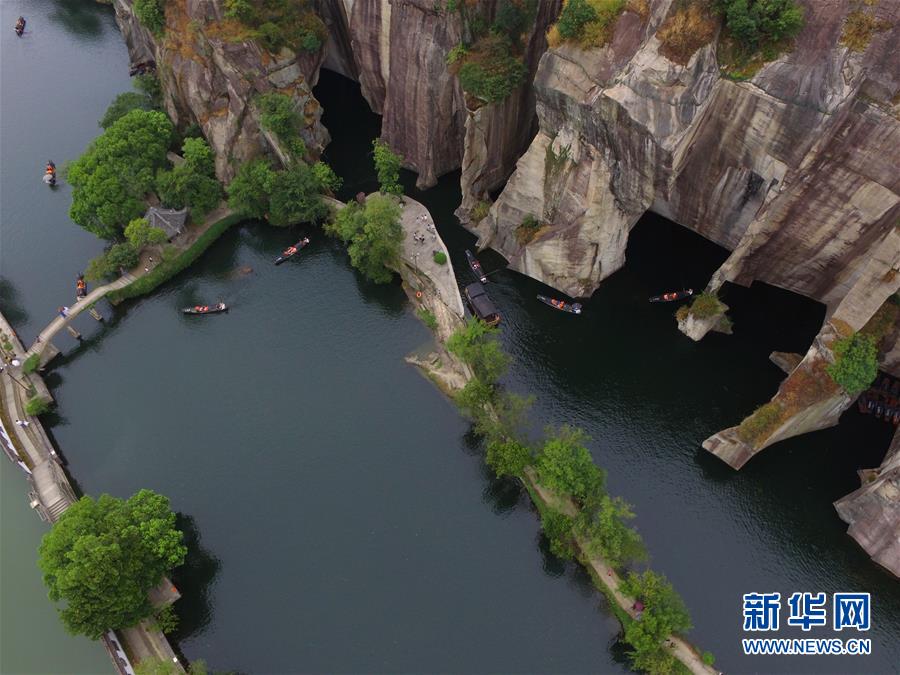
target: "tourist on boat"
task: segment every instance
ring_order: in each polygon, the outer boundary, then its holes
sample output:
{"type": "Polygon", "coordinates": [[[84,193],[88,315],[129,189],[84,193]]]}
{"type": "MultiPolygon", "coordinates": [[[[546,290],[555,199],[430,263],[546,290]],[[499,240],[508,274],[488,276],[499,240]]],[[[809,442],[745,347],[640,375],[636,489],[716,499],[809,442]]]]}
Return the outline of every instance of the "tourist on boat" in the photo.
{"type": "Polygon", "coordinates": [[[55,164],[52,160],[48,160],[46,170],[47,174],[48,173],[56,174],[56,169],[55,164]]]}
{"type": "Polygon", "coordinates": [[[15,27],[15,31],[17,35],[21,37],[25,29],[26,21],[24,17],[20,16],[17,21],[15,27]]]}
{"type": "Polygon", "coordinates": [[[283,255],[286,256],[290,256],[294,255],[297,251],[298,250],[295,245],[294,247],[293,245],[283,251],[283,255]]]}

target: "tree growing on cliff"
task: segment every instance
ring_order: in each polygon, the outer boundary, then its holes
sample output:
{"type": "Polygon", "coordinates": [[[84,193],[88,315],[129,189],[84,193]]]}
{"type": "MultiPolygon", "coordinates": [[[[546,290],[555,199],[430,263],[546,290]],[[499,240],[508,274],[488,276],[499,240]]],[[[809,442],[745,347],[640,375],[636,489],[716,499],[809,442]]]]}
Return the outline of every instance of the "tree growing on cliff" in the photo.
{"type": "Polygon", "coordinates": [[[794,36],[803,27],[803,11],[794,0],[717,0],[716,6],[725,19],[728,31],[741,45],[747,51],[753,51],[761,47],[774,44],[794,36]]]}
{"type": "Polygon", "coordinates": [[[227,188],[229,207],[248,218],[264,219],[269,209],[269,197],[276,174],[267,160],[259,159],[241,165],[234,178],[227,188]]]}
{"type": "Polygon", "coordinates": [[[133,7],[134,12],[141,24],[156,36],[160,36],[164,32],[165,26],[165,0],[134,0],[133,7]]]}
{"type": "Polygon", "coordinates": [[[827,366],[826,370],[833,380],[849,394],[855,396],[869,387],[876,378],[878,371],[877,346],[872,338],[860,333],[855,333],[851,336],[835,341],[833,349],[836,359],[835,363],[827,366]]]}
{"type": "Polygon", "coordinates": [[[163,112],[136,109],[130,111],[114,123],[100,136],[93,141],[84,154],[72,163],[67,172],[67,179],[73,187],[73,199],[69,214],[73,221],[102,238],[113,239],[121,235],[123,227],[131,220],[142,215],[146,207],[145,196],[153,188],[155,172],[166,163],[166,153],[172,138],[173,126],[163,112]]]}
{"type": "Polygon", "coordinates": [[[187,551],[182,541],[182,532],[175,527],[175,515],[170,508],[168,499],[149,490],[142,490],[126,500],[103,494],[98,500],[85,496],[63,513],[60,519],[44,537],[39,550],[39,565],[52,600],[67,603],[60,611],[63,623],[70,632],[97,639],[108,630],[130,626],[151,615],[153,610],[147,594],[167,572],[183,563],[187,551]]]}
{"type": "Polygon", "coordinates": [[[320,184],[311,167],[303,163],[299,163],[286,170],[276,173],[269,186],[269,223],[278,226],[285,226],[305,222],[315,222],[325,217],[330,211],[320,195],[320,184]]]}
{"type": "Polygon", "coordinates": [[[288,95],[278,92],[270,92],[258,97],[258,103],[261,112],[260,121],[263,128],[274,134],[284,149],[301,159],[306,155],[306,146],[300,135],[303,125],[303,119],[295,107],[294,100],[288,95]]]}
{"type": "Polygon", "coordinates": [[[386,142],[379,139],[374,139],[373,146],[374,162],[379,183],[381,194],[403,195],[403,189],[399,182],[399,173],[402,161],[402,157],[393,152],[386,142]]]}
{"type": "Polygon", "coordinates": [[[99,122],[99,126],[105,130],[130,111],[135,109],[148,110],[152,110],[156,108],[154,102],[147,94],[140,92],[125,92],[116,96],[107,109],[103,117],[99,122]]]}

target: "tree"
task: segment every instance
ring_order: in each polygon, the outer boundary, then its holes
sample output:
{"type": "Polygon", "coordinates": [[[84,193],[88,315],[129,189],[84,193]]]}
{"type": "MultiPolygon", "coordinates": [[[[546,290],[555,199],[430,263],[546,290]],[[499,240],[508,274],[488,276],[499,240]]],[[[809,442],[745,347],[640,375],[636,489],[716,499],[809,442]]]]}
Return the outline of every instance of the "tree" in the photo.
{"type": "Polygon", "coordinates": [[[52,404],[45,399],[37,396],[33,396],[25,403],[25,412],[27,415],[36,417],[44,414],[48,412],[52,409],[52,404]]]}
{"type": "Polygon", "coordinates": [[[201,217],[216,207],[220,201],[222,192],[220,184],[214,177],[214,156],[206,141],[201,138],[188,138],[184,140],[182,149],[184,161],[170,170],[161,170],[157,173],[156,182],[157,192],[163,205],[172,208],[190,207],[196,217],[201,217]]]}
{"type": "Polygon", "coordinates": [[[724,16],[729,33],[747,50],[751,51],[765,44],[772,44],[795,35],[803,27],[803,11],[794,0],[718,0],[717,7],[724,16]]]}
{"type": "Polygon", "coordinates": [[[584,444],[585,436],[582,431],[568,426],[563,426],[545,441],[539,453],[535,464],[538,470],[541,483],[552,490],[573,496],[583,502],[591,496],[603,490],[605,479],[604,472],[595,465],[591,456],[584,444]]]}
{"type": "Polygon", "coordinates": [[[620,498],[614,498],[604,493],[598,497],[588,500],[575,522],[575,532],[585,540],[587,552],[591,555],[600,555],[615,568],[628,561],[640,559],[645,556],[645,550],[640,535],[633,529],[627,525],[627,521],[635,517],[630,505],[620,498]]]}
{"type": "Polygon", "coordinates": [[[671,672],[664,669],[670,661],[660,655],[662,641],[672,634],[686,632],[692,627],[690,617],[683,601],[665,577],[650,570],[646,570],[640,574],[630,572],[620,587],[623,592],[642,601],[645,607],[640,619],[627,625],[625,631],[625,639],[633,648],[632,660],[635,667],[652,672],[671,672]]]}
{"type": "Polygon", "coordinates": [[[564,6],[560,15],[557,25],[560,35],[565,39],[577,39],[581,37],[585,25],[591,21],[595,21],[598,17],[596,10],[591,6],[587,0],[568,0],[564,6]]]}
{"type": "Polygon", "coordinates": [[[342,179],[339,177],[329,165],[320,161],[313,164],[312,169],[318,183],[320,192],[329,194],[333,194],[339,190],[343,183],[342,179]]]}
{"type": "Polygon", "coordinates": [[[334,218],[328,221],[323,224],[323,229],[326,234],[339,238],[346,244],[348,244],[363,231],[365,224],[365,217],[364,208],[354,201],[347,204],[336,213],[334,218]]]}
{"type": "Polygon", "coordinates": [[[99,126],[105,130],[119,119],[132,110],[136,109],[145,110],[151,110],[156,107],[150,97],[143,93],[137,92],[125,92],[116,96],[107,109],[103,117],[99,122],[99,126]]]}
{"type": "Polygon", "coordinates": [[[399,155],[395,154],[385,142],[380,139],[374,139],[373,144],[374,160],[381,193],[386,194],[402,195],[403,189],[399,182],[399,172],[401,167],[402,159],[399,155]]]}
{"type": "Polygon", "coordinates": [[[488,440],[486,450],[486,460],[498,477],[507,476],[521,476],[525,468],[532,463],[533,457],[531,449],[526,445],[514,439],[508,438],[493,438],[488,440]]]}
{"type": "Polygon", "coordinates": [[[258,159],[242,165],[227,189],[229,206],[236,211],[249,218],[262,219],[269,211],[269,196],[276,174],[266,160],[258,159]]]}
{"type": "Polygon", "coordinates": [[[352,264],[370,280],[376,283],[388,283],[392,278],[391,267],[396,266],[399,258],[403,235],[400,219],[401,209],[393,198],[380,195],[372,195],[366,201],[364,208],[365,223],[362,229],[353,239],[348,248],[352,264]]]}
{"type": "Polygon", "coordinates": [[[502,349],[497,337],[499,333],[498,328],[490,326],[476,318],[472,317],[447,340],[447,347],[450,352],[458,356],[472,368],[478,377],[489,383],[494,383],[503,375],[508,365],[509,359],[502,349]]]}
{"type": "Polygon", "coordinates": [[[106,253],[107,264],[114,272],[123,269],[127,270],[136,266],[139,261],[139,256],[138,252],[133,245],[128,242],[121,242],[113,245],[106,253]]]}
{"type": "Polygon", "coordinates": [[[134,12],[141,24],[154,34],[158,36],[162,34],[165,28],[164,0],[134,0],[133,7],[134,12]]]}
{"type": "Polygon", "coordinates": [[[833,380],[843,388],[849,395],[854,396],[867,389],[876,378],[878,373],[877,346],[874,340],[869,336],[859,333],[855,333],[848,337],[837,340],[834,344],[833,349],[836,359],[834,364],[826,366],[826,370],[833,380]]]}
{"type": "Polygon", "coordinates": [[[131,626],[153,613],[147,594],[167,572],[183,563],[187,550],[182,541],[182,532],[175,527],[175,514],[171,511],[168,499],[149,490],[142,490],[126,500],[102,494],[98,500],[85,496],[63,513],[60,519],[44,537],[39,550],[39,564],[52,601],[65,601],[66,605],[60,612],[64,624],[70,632],[96,639],[108,630],[131,626]]]}
{"type": "Polygon", "coordinates": [[[287,170],[277,173],[271,183],[269,194],[269,223],[278,226],[286,226],[304,222],[314,222],[326,216],[329,211],[319,192],[319,184],[311,168],[303,163],[298,163],[287,170]]]}
{"type": "Polygon", "coordinates": [[[277,92],[268,92],[257,99],[261,111],[260,122],[263,128],[273,133],[284,147],[294,154],[301,157],[306,154],[305,144],[300,136],[300,132],[303,127],[303,119],[295,107],[295,103],[291,97],[285,94],[277,92]]]}
{"type": "Polygon", "coordinates": [[[120,235],[124,225],[145,212],[144,196],[153,188],[155,170],[165,164],[167,151],[174,128],[163,112],[136,109],[130,111],[111,125],[103,134],[93,141],[84,154],[71,164],[66,177],[73,188],[73,199],[69,214],[74,221],[89,231],[103,238],[113,239],[120,235]]]}
{"type": "Polygon", "coordinates": [[[134,219],[128,223],[124,231],[126,239],[137,251],[148,245],[157,245],[167,242],[167,233],[161,228],[149,225],[147,219],[142,217],[134,219]]]}
{"type": "Polygon", "coordinates": [[[574,549],[572,541],[572,519],[564,514],[546,508],[542,510],[541,515],[542,530],[549,543],[551,552],[559,558],[569,560],[574,558],[574,549]]]}

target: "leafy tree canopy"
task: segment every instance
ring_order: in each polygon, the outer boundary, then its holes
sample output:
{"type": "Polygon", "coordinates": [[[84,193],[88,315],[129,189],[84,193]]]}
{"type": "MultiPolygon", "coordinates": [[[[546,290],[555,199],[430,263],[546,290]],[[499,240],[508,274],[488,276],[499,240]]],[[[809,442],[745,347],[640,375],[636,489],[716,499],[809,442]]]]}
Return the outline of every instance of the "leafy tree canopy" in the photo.
{"type": "Polygon", "coordinates": [[[552,490],[570,495],[583,501],[603,490],[605,479],[605,473],[594,464],[592,457],[584,445],[585,437],[583,431],[563,425],[557,432],[549,434],[538,455],[536,464],[540,477],[540,482],[552,490]]]}
{"type": "Polygon", "coordinates": [[[401,208],[392,197],[372,194],[366,201],[364,208],[364,224],[361,231],[354,236],[348,248],[352,264],[370,280],[376,283],[388,283],[392,277],[391,267],[395,266],[399,258],[403,235],[400,219],[401,208]]]}
{"type": "Polygon", "coordinates": [[[278,226],[286,226],[303,222],[314,222],[323,218],[329,213],[328,207],[322,199],[319,191],[320,185],[312,169],[304,163],[298,163],[288,169],[277,173],[269,185],[269,223],[278,226]]]}
{"type": "Polygon", "coordinates": [[[728,30],[746,49],[753,50],[765,44],[772,44],[795,35],[803,27],[803,9],[793,0],[717,0],[717,7],[724,16],[728,30]]]}
{"type": "Polygon", "coordinates": [[[227,188],[229,206],[247,217],[261,219],[269,212],[269,195],[273,186],[276,173],[271,167],[268,161],[261,159],[257,159],[242,165],[227,188]]]}
{"type": "Polygon", "coordinates": [[[166,152],[173,135],[173,126],[163,112],[133,109],[115,122],[89,146],[85,153],[70,165],[66,177],[73,188],[73,201],[69,213],[72,220],[101,238],[112,239],[120,235],[125,224],[144,213],[145,207],[144,197],[153,188],[155,170],[166,163],[166,152]]]}
{"type": "Polygon", "coordinates": [[[836,357],[836,362],[826,367],[828,373],[836,383],[840,385],[847,393],[853,396],[867,389],[876,378],[878,371],[877,348],[875,341],[869,336],[860,333],[856,333],[848,337],[836,341],[833,347],[833,351],[836,357]]]}
{"type": "Polygon", "coordinates": [[[399,173],[401,166],[402,158],[391,150],[387,143],[379,139],[374,139],[373,144],[374,161],[381,192],[385,194],[402,195],[403,189],[399,182],[399,173]]]}
{"type": "Polygon", "coordinates": [[[157,245],[167,242],[167,234],[163,229],[154,226],[150,226],[146,218],[141,217],[131,220],[125,228],[124,232],[127,242],[133,246],[137,251],[148,245],[157,245]]]}
{"type": "Polygon", "coordinates": [[[503,374],[508,366],[508,357],[503,351],[497,337],[499,333],[498,328],[490,326],[476,318],[472,317],[448,339],[447,346],[452,353],[458,356],[474,370],[477,376],[486,382],[495,383],[503,374]]]}
{"type": "Polygon", "coordinates": [[[134,109],[151,110],[156,107],[150,97],[143,93],[139,92],[125,92],[116,96],[106,111],[103,117],[99,122],[99,126],[105,130],[109,128],[112,124],[129,112],[134,109]]]}
{"type": "Polygon", "coordinates": [[[130,626],[153,613],[147,594],[169,570],[183,563],[186,553],[181,533],[175,526],[175,515],[170,508],[168,499],[149,490],[142,490],[126,500],[103,494],[98,500],[85,496],[68,509],[43,539],[39,551],[39,565],[52,600],[66,602],[60,613],[64,624],[70,632],[97,639],[107,630],[130,626]]]}

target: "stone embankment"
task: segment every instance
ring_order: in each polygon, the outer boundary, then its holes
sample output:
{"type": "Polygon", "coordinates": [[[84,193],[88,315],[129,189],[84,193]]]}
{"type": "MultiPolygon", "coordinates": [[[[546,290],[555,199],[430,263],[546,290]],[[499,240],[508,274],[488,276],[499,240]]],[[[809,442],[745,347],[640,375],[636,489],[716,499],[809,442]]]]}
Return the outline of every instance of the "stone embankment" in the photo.
{"type": "MultiPolygon", "coordinates": [[[[23,368],[26,357],[25,349],[12,327],[0,313],[0,328],[13,350],[4,354],[5,367],[0,375],[0,430],[7,456],[23,470],[30,487],[28,495],[32,507],[44,521],[52,524],[78,499],[65,473],[62,460],[54,448],[39,419],[28,415],[25,411],[26,401],[33,396],[51,401],[50,393],[37,372],[26,373],[23,368]],[[28,424],[15,424],[16,419],[28,424]]],[[[145,620],[137,626],[116,632],[111,631],[100,638],[120,675],[133,675],[134,671],[126,654],[137,660],[149,657],[180,665],[174,651],[163,633],[145,620]]],[[[164,578],[158,587],[150,592],[155,606],[164,606],[174,602],[181,596],[168,579],[164,578]]]]}

